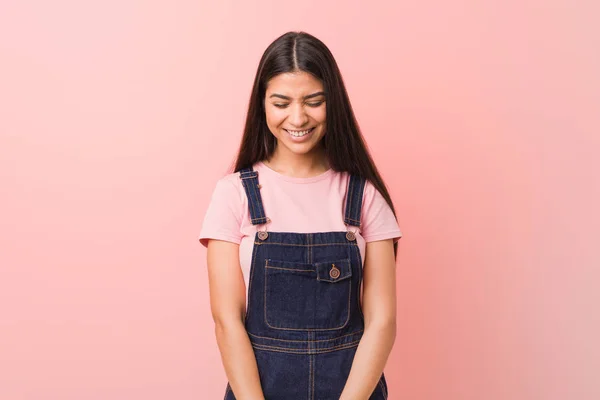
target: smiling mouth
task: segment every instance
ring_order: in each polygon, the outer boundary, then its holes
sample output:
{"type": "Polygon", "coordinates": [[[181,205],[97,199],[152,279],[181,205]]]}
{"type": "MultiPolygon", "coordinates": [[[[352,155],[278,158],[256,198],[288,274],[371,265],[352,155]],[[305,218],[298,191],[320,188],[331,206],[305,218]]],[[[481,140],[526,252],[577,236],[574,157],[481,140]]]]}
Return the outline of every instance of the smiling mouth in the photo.
{"type": "Polygon", "coordinates": [[[284,129],[292,136],[297,137],[301,137],[306,135],[312,132],[315,128],[314,127],[306,130],[299,131],[284,129]]]}

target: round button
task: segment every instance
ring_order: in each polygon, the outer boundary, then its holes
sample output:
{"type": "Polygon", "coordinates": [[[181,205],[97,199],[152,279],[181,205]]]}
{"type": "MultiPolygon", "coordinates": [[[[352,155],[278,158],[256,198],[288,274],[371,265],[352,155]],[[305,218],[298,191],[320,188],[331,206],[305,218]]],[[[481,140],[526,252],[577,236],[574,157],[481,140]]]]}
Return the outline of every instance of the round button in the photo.
{"type": "Polygon", "coordinates": [[[267,239],[268,235],[269,234],[265,231],[261,231],[259,232],[258,233],[258,238],[262,240],[263,240],[267,239]]]}
{"type": "Polygon", "coordinates": [[[334,279],[338,278],[340,275],[340,270],[333,264],[332,263],[332,267],[329,272],[330,277],[334,279]]]}
{"type": "Polygon", "coordinates": [[[355,239],[355,234],[353,232],[349,231],[346,234],[346,236],[347,240],[352,241],[356,240],[355,239]]]}

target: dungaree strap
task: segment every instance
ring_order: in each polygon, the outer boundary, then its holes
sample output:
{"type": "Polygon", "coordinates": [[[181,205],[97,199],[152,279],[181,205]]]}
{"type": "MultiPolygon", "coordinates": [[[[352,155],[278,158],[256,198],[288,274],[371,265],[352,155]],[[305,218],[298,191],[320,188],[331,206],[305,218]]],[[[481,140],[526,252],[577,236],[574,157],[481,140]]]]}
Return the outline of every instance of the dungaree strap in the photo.
{"type": "Polygon", "coordinates": [[[262,199],[259,188],[258,176],[258,172],[251,167],[240,170],[240,177],[247,196],[249,206],[250,220],[253,225],[265,224],[267,222],[267,218],[265,215],[262,199]]]}
{"type": "Polygon", "coordinates": [[[350,175],[347,192],[345,214],[344,220],[345,224],[360,227],[364,187],[366,182],[365,179],[355,175],[350,175]]]}

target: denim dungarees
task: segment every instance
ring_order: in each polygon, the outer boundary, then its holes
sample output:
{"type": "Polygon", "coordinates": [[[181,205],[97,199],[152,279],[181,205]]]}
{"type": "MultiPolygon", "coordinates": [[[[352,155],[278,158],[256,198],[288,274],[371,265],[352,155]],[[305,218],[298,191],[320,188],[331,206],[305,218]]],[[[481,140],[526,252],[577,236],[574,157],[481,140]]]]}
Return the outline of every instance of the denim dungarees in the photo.
{"type": "MultiPolygon", "coordinates": [[[[349,231],[335,231],[310,233],[270,232],[257,230],[254,241],[248,288],[248,304],[245,317],[245,326],[256,358],[262,389],[266,400],[338,400],[348,377],[355,353],[364,330],[364,321],[359,296],[362,279],[362,262],[355,234],[349,231]]],[[[253,225],[266,224],[269,220],[265,214],[259,189],[258,172],[249,167],[239,172],[248,200],[249,214],[253,225]]],[[[349,181],[344,220],[346,225],[359,226],[365,180],[351,174],[349,181]]],[[[387,399],[387,386],[384,373],[369,400],[387,399]]],[[[236,399],[228,382],[224,400],[236,399]]]]}

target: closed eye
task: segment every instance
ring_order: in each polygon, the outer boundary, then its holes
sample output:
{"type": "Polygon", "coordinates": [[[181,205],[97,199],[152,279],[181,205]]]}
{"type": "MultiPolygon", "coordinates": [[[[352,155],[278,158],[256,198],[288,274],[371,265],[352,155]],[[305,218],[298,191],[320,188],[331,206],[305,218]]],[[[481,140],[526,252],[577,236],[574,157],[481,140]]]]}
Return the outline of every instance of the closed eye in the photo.
{"type": "MultiPolygon", "coordinates": [[[[324,103],[324,101],[321,101],[319,102],[305,103],[311,107],[317,107],[324,103]]],[[[287,104],[275,104],[273,105],[279,108],[285,108],[289,105],[287,104]]]]}

